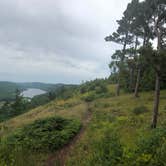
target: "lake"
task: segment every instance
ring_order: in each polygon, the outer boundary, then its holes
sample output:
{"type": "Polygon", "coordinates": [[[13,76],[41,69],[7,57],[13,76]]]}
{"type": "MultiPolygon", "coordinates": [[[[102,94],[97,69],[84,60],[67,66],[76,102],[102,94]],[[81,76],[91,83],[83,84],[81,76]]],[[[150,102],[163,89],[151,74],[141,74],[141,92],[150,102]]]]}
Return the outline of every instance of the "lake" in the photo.
{"type": "Polygon", "coordinates": [[[23,97],[32,98],[35,96],[47,93],[46,91],[40,89],[30,88],[22,92],[23,97]]]}

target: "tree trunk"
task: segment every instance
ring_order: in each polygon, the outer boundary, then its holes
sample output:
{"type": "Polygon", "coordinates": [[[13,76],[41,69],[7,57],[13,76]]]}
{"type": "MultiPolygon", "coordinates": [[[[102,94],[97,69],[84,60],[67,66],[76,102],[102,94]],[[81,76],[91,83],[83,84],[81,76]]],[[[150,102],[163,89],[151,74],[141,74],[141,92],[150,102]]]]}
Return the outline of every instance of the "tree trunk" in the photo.
{"type": "Polygon", "coordinates": [[[140,80],[141,70],[139,66],[138,70],[136,83],[134,95],[134,97],[139,97],[138,93],[140,80]]]}
{"type": "Polygon", "coordinates": [[[131,68],[130,71],[130,81],[129,86],[130,92],[133,92],[133,68],[131,68]]]}
{"type": "MultiPolygon", "coordinates": [[[[141,76],[141,67],[138,67],[137,80],[136,80],[135,91],[134,91],[134,97],[136,97],[136,98],[139,97],[138,92],[139,92],[140,75],[141,76]]],[[[143,47],[145,47],[148,42],[148,40],[146,41],[146,35],[144,35],[144,40],[143,40],[143,47]],[[147,42],[147,43],[146,42],[147,42]]]]}
{"type": "Polygon", "coordinates": [[[157,124],[158,113],[159,107],[160,93],[160,77],[158,73],[156,71],[156,78],[155,91],[154,104],[153,115],[151,127],[154,128],[156,128],[157,124]]]}
{"type": "MultiPolygon", "coordinates": [[[[123,45],[123,55],[121,59],[122,64],[123,63],[125,58],[125,53],[127,44],[128,32],[126,34],[126,38],[125,36],[126,39],[123,45]]],[[[119,70],[119,74],[118,78],[119,76],[116,89],[116,96],[119,96],[120,94],[120,79],[121,67],[119,70]]]]}
{"type": "Polygon", "coordinates": [[[116,90],[116,96],[119,96],[120,94],[120,74],[119,74],[117,79],[116,90]]]}
{"type": "Polygon", "coordinates": [[[116,96],[119,96],[120,94],[120,85],[118,81],[116,89],[116,96]]]}
{"type": "MultiPolygon", "coordinates": [[[[151,128],[156,128],[157,124],[158,114],[159,109],[160,93],[160,73],[159,75],[161,68],[159,63],[156,67],[156,76],[155,91],[154,103],[153,114],[151,128]]],[[[161,38],[161,28],[158,21],[160,20],[158,20],[155,29],[156,27],[156,32],[158,41],[157,48],[159,53],[161,49],[161,44],[162,46],[161,41],[162,41],[161,38]]]]}
{"type": "MultiPolygon", "coordinates": [[[[130,91],[133,92],[133,78],[134,70],[132,67],[130,70],[130,91]]],[[[137,53],[138,40],[138,36],[136,36],[135,46],[134,51],[134,57],[136,57],[137,53]]]]}

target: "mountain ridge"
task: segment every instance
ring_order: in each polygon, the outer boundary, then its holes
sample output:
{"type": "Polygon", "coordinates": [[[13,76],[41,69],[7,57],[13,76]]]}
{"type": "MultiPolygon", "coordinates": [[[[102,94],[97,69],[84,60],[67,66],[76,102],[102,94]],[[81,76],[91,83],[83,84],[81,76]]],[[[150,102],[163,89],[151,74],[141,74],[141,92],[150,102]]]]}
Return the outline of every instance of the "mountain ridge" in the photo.
{"type": "Polygon", "coordinates": [[[64,86],[76,86],[71,84],[55,83],[57,84],[50,83],[34,82],[16,82],[4,81],[0,81],[0,101],[8,100],[12,100],[14,99],[16,90],[19,89],[21,91],[31,88],[34,88],[43,90],[48,92],[51,91],[55,91],[59,88],[63,87],[64,86]]]}

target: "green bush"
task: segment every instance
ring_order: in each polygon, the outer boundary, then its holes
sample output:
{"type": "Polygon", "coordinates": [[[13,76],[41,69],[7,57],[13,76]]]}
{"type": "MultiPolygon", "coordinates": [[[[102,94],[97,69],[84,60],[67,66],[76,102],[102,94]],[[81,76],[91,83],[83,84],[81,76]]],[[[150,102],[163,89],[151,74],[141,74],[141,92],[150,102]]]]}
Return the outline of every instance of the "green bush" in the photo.
{"type": "Polygon", "coordinates": [[[104,93],[108,92],[108,90],[106,86],[107,85],[101,84],[99,85],[101,86],[97,86],[96,85],[95,90],[97,94],[104,93]]]}
{"type": "Polygon", "coordinates": [[[34,123],[26,126],[19,130],[18,130],[12,135],[8,138],[8,142],[12,144],[18,144],[34,151],[45,151],[43,152],[50,151],[54,151],[56,150],[65,144],[77,133],[80,128],[80,122],[79,122],[75,120],[71,120],[58,117],[53,117],[47,119],[34,121],[34,123]]]}
{"type": "Polygon", "coordinates": [[[148,112],[148,111],[147,107],[143,106],[138,106],[140,107],[135,107],[132,112],[137,115],[147,112],[148,112]]]}
{"type": "Polygon", "coordinates": [[[82,99],[86,102],[91,102],[96,99],[96,97],[94,93],[91,93],[87,95],[82,97],[82,99]]]}
{"type": "Polygon", "coordinates": [[[3,138],[0,143],[0,160],[3,165],[7,164],[8,166],[12,165],[12,163],[21,162],[24,157],[27,156],[31,156],[26,154],[38,153],[37,154],[44,152],[45,153],[54,151],[60,148],[69,142],[79,130],[81,126],[80,122],[76,120],[66,119],[58,117],[53,117],[42,120],[38,120],[33,123],[22,128],[16,131],[12,134],[6,138],[3,138]]]}

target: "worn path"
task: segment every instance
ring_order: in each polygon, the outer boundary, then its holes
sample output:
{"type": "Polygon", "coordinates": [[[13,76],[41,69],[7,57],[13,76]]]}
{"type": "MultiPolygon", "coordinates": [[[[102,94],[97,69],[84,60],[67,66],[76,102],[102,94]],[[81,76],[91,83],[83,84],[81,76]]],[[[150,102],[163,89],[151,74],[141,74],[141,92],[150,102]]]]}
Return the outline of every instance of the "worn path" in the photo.
{"type": "Polygon", "coordinates": [[[91,119],[92,115],[91,111],[89,107],[89,104],[87,104],[87,111],[82,120],[82,127],[79,132],[69,143],[59,150],[55,152],[55,153],[48,157],[48,158],[45,165],[48,166],[55,166],[55,162],[57,161],[59,166],[65,166],[65,162],[66,162],[69,155],[72,150],[77,142],[78,142],[84,133],[87,126],[91,119]]]}

